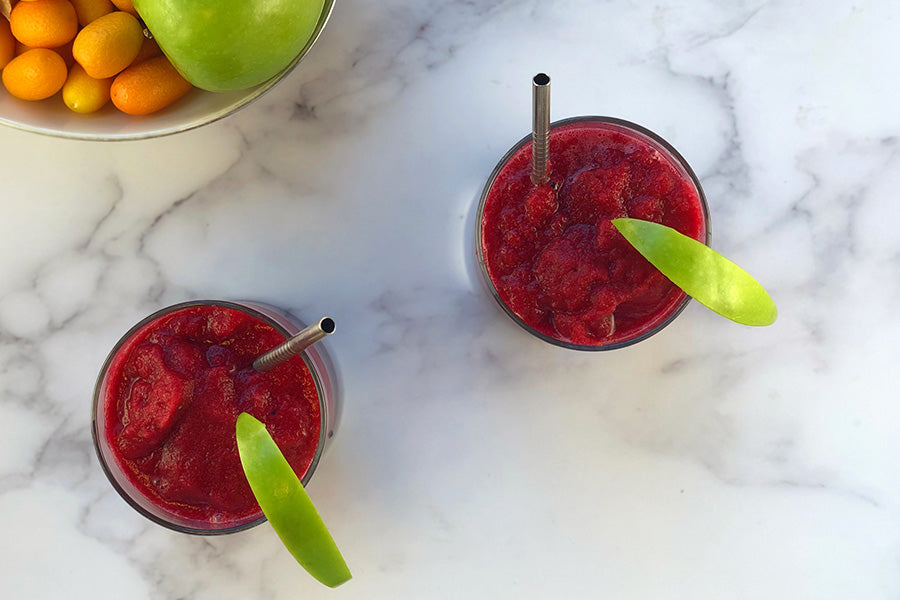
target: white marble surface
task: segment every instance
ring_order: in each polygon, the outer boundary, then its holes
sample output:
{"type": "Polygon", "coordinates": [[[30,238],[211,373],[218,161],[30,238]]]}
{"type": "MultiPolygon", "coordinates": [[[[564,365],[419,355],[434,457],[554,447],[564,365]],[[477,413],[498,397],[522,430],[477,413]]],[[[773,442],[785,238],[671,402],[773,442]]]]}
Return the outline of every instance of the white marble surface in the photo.
{"type": "Polygon", "coordinates": [[[226,120],[188,133],[152,141],[108,144],[64,141],[2,128],[0,267],[0,597],[29,599],[230,600],[308,598],[734,598],[897,599],[900,595],[900,410],[895,383],[900,353],[900,236],[896,235],[900,181],[899,5],[894,1],[661,0],[657,2],[339,0],[327,31],[302,66],[265,98],[226,120]],[[165,304],[199,297],[259,299],[310,319],[329,313],[339,324],[331,345],[347,379],[343,427],[309,488],[356,576],[334,592],[315,583],[295,564],[266,525],[232,537],[202,538],[175,534],[145,521],[116,496],[97,464],[89,433],[92,382],[110,346],[135,321],[165,304]],[[694,165],[710,198],[715,246],[761,278],[779,304],[780,320],[769,329],[744,328],[717,317],[695,303],[665,332],[637,346],[612,353],[580,354],[544,345],[513,326],[469,278],[470,208],[495,161],[530,128],[530,77],[540,70],[553,76],[553,118],[601,113],[637,121],[667,137],[694,165]]]}

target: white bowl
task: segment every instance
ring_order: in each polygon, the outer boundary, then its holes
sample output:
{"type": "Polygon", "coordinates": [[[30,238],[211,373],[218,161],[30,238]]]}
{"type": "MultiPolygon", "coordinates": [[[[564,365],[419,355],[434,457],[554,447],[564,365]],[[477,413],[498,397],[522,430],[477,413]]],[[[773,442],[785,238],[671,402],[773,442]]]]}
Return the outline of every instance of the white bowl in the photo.
{"type": "Polygon", "coordinates": [[[223,93],[216,93],[195,89],[170,107],[147,116],[133,116],[122,113],[109,104],[96,113],[85,115],[75,113],[66,107],[58,94],[43,101],[25,101],[17,99],[0,88],[0,123],[23,130],[63,138],[103,141],[137,140],[163,136],[193,129],[220,119],[251,103],[273,87],[290,72],[308,52],[320,35],[333,9],[334,0],[326,0],[318,23],[305,47],[283,71],[268,81],[250,89],[223,93]]]}

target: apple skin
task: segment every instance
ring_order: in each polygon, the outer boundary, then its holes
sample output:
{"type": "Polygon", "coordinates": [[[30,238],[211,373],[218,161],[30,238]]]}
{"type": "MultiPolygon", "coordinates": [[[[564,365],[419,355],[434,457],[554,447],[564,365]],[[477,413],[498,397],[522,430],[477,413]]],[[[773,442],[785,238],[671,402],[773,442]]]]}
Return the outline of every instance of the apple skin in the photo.
{"type": "Polygon", "coordinates": [[[309,41],[323,12],[325,0],[134,0],[134,6],[162,50],[180,73],[197,88],[218,92],[246,89],[267,81],[288,66],[309,41]]]}

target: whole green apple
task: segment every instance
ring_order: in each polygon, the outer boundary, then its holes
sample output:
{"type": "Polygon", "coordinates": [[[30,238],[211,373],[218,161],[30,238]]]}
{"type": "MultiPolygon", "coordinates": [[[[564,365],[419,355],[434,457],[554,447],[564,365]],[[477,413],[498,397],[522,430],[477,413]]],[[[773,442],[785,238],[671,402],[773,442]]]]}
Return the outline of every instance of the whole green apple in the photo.
{"type": "Polygon", "coordinates": [[[199,88],[217,92],[251,88],[273,77],[290,64],[311,38],[322,15],[326,0],[134,0],[134,6],[164,53],[186,79],[199,88]]]}

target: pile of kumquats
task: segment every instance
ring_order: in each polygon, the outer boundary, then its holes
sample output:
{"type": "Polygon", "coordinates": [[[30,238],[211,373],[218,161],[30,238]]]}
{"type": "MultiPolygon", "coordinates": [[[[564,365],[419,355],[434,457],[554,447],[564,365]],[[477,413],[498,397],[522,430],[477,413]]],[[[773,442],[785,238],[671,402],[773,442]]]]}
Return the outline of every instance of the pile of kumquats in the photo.
{"type": "Polygon", "coordinates": [[[9,94],[19,99],[35,101],[50,98],[61,92],[62,100],[69,109],[78,113],[91,113],[101,109],[110,101],[118,110],[131,115],[146,115],[167,107],[192,90],[192,85],[181,76],[162,53],[157,43],[148,36],[130,0],[20,0],[13,5],[8,21],[0,15],[0,64],[3,85],[9,94]]]}

